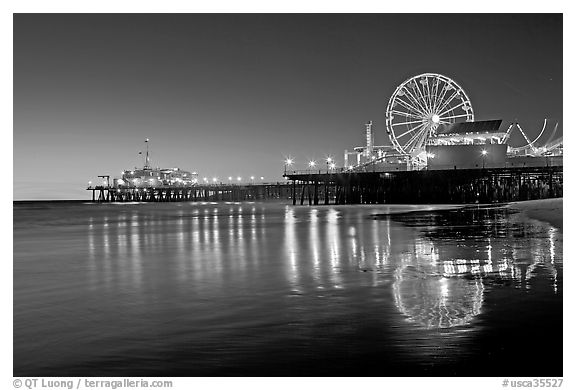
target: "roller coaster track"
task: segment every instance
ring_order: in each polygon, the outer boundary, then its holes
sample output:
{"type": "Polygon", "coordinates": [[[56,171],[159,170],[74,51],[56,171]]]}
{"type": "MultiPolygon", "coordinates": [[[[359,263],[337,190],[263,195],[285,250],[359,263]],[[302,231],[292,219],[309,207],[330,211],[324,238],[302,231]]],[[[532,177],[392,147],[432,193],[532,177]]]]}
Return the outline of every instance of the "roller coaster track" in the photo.
{"type": "Polygon", "coordinates": [[[514,128],[518,129],[526,141],[526,145],[518,147],[510,147],[509,150],[512,153],[516,153],[526,151],[530,149],[533,154],[538,155],[552,151],[563,145],[563,136],[553,141],[552,141],[558,129],[558,122],[557,122],[551,135],[548,140],[543,146],[539,147],[536,146],[536,142],[541,138],[544,133],[547,126],[547,119],[545,119],[541,130],[537,137],[533,140],[530,140],[518,122],[511,123],[502,141],[504,144],[510,137],[511,133],[514,128]]]}

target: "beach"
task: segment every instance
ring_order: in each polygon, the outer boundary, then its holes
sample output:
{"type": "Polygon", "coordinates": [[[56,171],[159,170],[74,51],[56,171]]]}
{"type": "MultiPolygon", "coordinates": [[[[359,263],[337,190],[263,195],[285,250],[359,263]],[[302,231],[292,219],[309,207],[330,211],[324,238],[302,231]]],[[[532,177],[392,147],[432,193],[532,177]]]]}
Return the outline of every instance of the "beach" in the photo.
{"type": "Polygon", "coordinates": [[[563,227],[563,198],[554,198],[552,199],[530,200],[531,201],[512,202],[507,206],[511,209],[516,210],[522,213],[528,217],[534,219],[549,223],[555,227],[562,229],[563,227]]]}

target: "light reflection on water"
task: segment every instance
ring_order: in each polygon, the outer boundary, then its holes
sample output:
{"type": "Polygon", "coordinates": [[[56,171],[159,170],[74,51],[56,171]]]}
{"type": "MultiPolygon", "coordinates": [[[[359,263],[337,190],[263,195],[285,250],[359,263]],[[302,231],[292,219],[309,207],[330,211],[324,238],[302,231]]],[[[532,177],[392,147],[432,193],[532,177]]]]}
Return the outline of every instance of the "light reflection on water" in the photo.
{"type": "Polygon", "coordinates": [[[159,374],[176,375],[186,368],[186,375],[221,375],[253,373],[257,366],[261,375],[280,373],[294,375],[284,363],[297,362],[324,375],[344,375],[367,365],[366,359],[375,353],[392,367],[411,370],[416,375],[437,373],[429,367],[431,361],[448,365],[482,356],[475,340],[500,329],[490,319],[495,307],[489,296],[507,294],[515,299],[497,303],[512,306],[528,292],[537,306],[562,298],[562,232],[548,225],[507,216],[504,211],[444,212],[389,214],[395,207],[298,207],[264,204],[205,204],[149,205],[88,205],[71,212],[55,208],[41,211],[15,208],[14,255],[15,375],[47,375],[62,370],[80,375],[96,368],[102,373],[137,374],[156,362],[153,354],[178,354],[159,374]],[[59,301],[71,295],[82,299],[62,305],[59,301]],[[114,356],[114,369],[104,362],[114,356]],[[38,353],[38,339],[45,347],[38,353]]]}

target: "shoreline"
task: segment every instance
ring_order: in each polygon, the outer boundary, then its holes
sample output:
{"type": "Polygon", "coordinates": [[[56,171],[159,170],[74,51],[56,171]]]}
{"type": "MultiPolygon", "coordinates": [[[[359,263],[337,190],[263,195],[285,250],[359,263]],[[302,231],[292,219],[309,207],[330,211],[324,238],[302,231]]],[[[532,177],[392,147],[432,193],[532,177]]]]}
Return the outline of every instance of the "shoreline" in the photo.
{"type": "Polygon", "coordinates": [[[530,218],[549,223],[553,226],[563,231],[563,198],[551,198],[553,199],[529,200],[527,201],[511,202],[505,207],[516,210],[530,218]]]}
{"type": "MultiPolygon", "coordinates": [[[[462,209],[472,207],[492,207],[496,206],[503,207],[513,210],[529,218],[548,223],[557,228],[563,231],[563,198],[551,198],[547,199],[532,200],[495,204],[430,204],[381,204],[359,205],[330,205],[331,207],[344,208],[363,206],[370,208],[374,206],[391,209],[388,211],[395,211],[382,214],[374,214],[374,216],[394,214],[399,214],[419,212],[441,211],[462,209]]],[[[55,204],[82,204],[87,203],[102,204],[97,202],[92,202],[84,200],[14,200],[12,205],[28,205],[44,203],[55,204]]],[[[263,202],[253,201],[247,203],[284,203],[275,201],[269,202],[263,202]]],[[[219,202],[194,202],[199,204],[210,203],[221,203],[219,202]]],[[[140,204],[150,203],[153,204],[156,202],[136,202],[140,204]]],[[[129,202],[123,202],[118,204],[134,204],[129,202]]],[[[244,203],[242,202],[232,202],[235,203],[244,203]]]]}

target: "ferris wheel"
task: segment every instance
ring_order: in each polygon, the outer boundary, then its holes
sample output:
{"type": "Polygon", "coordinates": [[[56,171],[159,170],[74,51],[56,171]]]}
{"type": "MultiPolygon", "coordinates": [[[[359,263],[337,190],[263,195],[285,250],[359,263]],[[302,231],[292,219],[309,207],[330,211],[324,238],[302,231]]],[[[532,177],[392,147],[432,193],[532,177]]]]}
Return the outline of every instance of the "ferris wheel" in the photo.
{"type": "Polygon", "coordinates": [[[423,152],[428,139],[437,135],[439,128],[453,123],[474,120],[474,115],[471,102],[463,88],[450,78],[439,74],[425,73],[410,78],[398,86],[389,100],[386,111],[386,128],[393,146],[399,153],[415,157],[423,152]]]}

